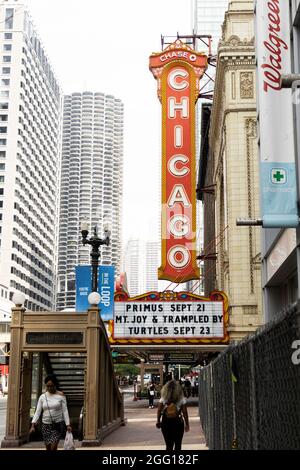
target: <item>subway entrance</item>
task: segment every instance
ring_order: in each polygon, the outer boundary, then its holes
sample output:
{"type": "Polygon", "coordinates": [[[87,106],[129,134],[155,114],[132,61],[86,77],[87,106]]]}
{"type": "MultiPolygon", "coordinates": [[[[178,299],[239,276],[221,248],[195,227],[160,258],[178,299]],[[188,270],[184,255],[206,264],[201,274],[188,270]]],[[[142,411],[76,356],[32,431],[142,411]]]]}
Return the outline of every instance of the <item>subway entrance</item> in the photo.
{"type": "Polygon", "coordinates": [[[124,423],[124,410],[123,399],[115,378],[110,346],[108,340],[105,326],[100,317],[98,306],[93,306],[86,312],[73,313],[65,312],[30,312],[21,306],[16,306],[12,311],[10,363],[11,371],[8,390],[6,433],[0,447],[9,448],[20,446],[29,440],[30,421],[33,415],[39,394],[43,391],[43,380],[46,374],[55,374],[59,386],[63,391],[67,400],[71,422],[75,435],[82,440],[82,446],[98,446],[106,436],[124,423]]]}

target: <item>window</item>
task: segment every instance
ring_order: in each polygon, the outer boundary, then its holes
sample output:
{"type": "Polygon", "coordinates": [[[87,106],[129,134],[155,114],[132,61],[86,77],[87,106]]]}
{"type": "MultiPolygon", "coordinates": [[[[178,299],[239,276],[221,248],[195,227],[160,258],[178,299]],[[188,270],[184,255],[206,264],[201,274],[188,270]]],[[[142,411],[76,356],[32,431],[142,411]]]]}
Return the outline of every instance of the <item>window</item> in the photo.
{"type": "Polygon", "coordinates": [[[0,151],[0,158],[6,158],[6,152],[4,151],[0,151]]]}
{"type": "Polygon", "coordinates": [[[4,188],[0,188],[0,196],[3,195],[4,195],[4,188]]]}
{"type": "MultiPolygon", "coordinates": [[[[7,121],[8,121],[8,115],[2,114],[4,115],[0,115],[0,121],[4,122],[7,121]]],[[[1,158],[1,154],[0,156],[1,158]]]]}
{"type": "Polygon", "coordinates": [[[4,86],[9,86],[10,84],[10,79],[1,79],[1,85],[4,86]]]}
{"type": "Polygon", "coordinates": [[[0,146],[2,146],[6,145],[7,141],[6,139],[0,139],[0,146]]]}
{"type": "Polygon", "coordinates": [[[6,51],[11,51],[12,49],[12,45],[10,44],[4,44],[3,46],[3,50],[6,51]]]}
{"type": "Polygon", "coordinates": [[[0,183],[2,183],[6,180],[5,179],[4,175],[0,175],[0,183]]]}
{"type": "Polygon", "coordinates": [[[11,56],[3,56],[3,62],[7,62],[5,63],[11,62],[11,56]]]}
{"type": "Polygon", "coordinates": [[[0,201],[0,208],[3,208],[3,201],[0,201]]]}
{"type": "Polygon", "coordinates": [[[12,33],[4,33],[4,39],[7,40],[12,40],[12,33]]]}
{"type": "Polygon", "coordinates": [[[5,14],[5,29],[8,30],[13,29],[13,25],[14,9],[12,8],[7,8],[5,14]]]}
{"type": "Polygon", "coordinates": [[[0,103],[0,109],[8,109],[8,103],[0,103]]]}
{"type": "Polygon", "coordinates": [[[9,97],[9,91],[7,90],[3,90],[0,92],[0,96],[3,97],[9,97]]]}
{"type": "Polygon", "coordinates": [[[10,74],[10,69],[11,71],[10,67],[3,67],[2,70],[2,74],[10,74]]]}
{"type": "Polygon", "coordinates": [[[1,134],[6,134],[7,132],[7,127],[0,127],[0,134],[3,133],[1,134]]]}

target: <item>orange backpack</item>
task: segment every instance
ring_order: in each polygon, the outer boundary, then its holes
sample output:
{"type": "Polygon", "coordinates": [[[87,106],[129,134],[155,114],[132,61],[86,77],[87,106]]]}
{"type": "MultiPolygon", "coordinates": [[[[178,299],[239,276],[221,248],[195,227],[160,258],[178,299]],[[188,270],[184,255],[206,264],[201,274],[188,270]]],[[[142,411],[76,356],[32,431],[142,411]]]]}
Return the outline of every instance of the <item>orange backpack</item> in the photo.
{"type": "Polygon", "coordinates": [[[165,405],[164,413],[167,418],[176,418],[179,416],[179,412],[177,406],[174,402],[170,402],[170,403],[165,405]]]}

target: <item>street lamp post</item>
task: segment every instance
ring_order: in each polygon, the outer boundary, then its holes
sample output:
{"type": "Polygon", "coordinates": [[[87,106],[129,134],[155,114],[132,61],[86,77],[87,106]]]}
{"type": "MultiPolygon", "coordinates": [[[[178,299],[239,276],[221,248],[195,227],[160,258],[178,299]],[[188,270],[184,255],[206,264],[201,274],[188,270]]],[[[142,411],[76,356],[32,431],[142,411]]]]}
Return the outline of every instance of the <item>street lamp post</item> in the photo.
{"type": "Polygon", "coordinates": [[[82,242],[84,246],[88,244],[92,246],[91,255],[90,253],[91,258],[92,272],[92,292],[98,292],[98,268],[100,253],[99,249],[101,245],[109,246],[110,242],[110,231],[108,227],[104,227],[105,238],[102,239],[98,237],[97,229],[96,225],[94,228],[94,232],[93,236],[88,239],[88,225],[86,222],[82,222],[81,226],[82,242]]]}

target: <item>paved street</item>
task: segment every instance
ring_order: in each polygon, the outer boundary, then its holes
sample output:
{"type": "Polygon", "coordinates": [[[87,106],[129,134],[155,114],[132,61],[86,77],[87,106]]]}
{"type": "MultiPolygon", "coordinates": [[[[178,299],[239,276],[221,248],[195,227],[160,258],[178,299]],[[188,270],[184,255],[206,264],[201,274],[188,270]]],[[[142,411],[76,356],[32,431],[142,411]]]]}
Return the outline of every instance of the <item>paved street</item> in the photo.
{"type": "MultiPolygon", "coordinates": [[[[165,448],[162,433],[155,427],[157,407],[158,400],[155,400],[155,409],[148,409],[148,400],[143,400],[133,401],[133,393],[126,393],[125,397],[125,408],[126,426],[121,427],[107,437],[103,442],[102,446],[94,448],[80,448],[81,443],[77,442],[77,449],[82,451],[91,449],[98,450],[162,450],[165,448]]],[[[198,403],[196,398],[190,398],[188,402],[188,409],[190,425],[190,432],[184,434],[182,450],[207,450],[203,433],[198,415],[198,403]]],[[[6,399],[0,400],[0,414],[1,418],[0,433],[1,440],[4,434],[6,399]]],[[[43,442],[31,442],[22,447],[23,450],[30,449],[44,449],[43,442]]],[[[63,443],[61,442],[59,448],[62,449],[63,443]]]]}
{"type": "MultiPolygon", "coordinates": [[[[132,449],[139,450],[161,450],[165,449],[164,440],[161,431],[155,427],[158,400],[155,400],[155,409],[148,409],[148,400],[143,400],[133,401],[132,398],[125,401],[125,415],[127,419],[127,423],[125,427],[121,427],[105,439],[100,449],[103,450],[128,450],[132,449]]],[[[182,450],[205,450],[207,449],[198,414],[198,401],[195,397],[188,400],[188,410],[190,425],[190,432],[184,434],[182,450]]]]}
{"type": "Polygon", "coordinates": [[[7,397],[3,398],[4,397],[0,397],[0,441],[4,438],[5,432],[6,415],[7,397]]]}

